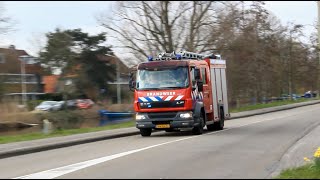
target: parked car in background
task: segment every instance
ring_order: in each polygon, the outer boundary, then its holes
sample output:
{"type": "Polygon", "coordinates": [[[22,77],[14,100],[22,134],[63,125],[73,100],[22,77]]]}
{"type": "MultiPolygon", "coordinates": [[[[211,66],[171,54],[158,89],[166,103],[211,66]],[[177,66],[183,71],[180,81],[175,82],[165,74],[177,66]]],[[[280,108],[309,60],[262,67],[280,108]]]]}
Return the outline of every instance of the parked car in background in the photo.
{"type": "Polygon", "coordinates": [[[77,100],[73,99],[75,100],[67,100],[66,103],[66,108],[69,109],[77,109],[77,100]]]}
{"type": "Polygon", "coordinates": [[[292,98],[294,99],[298,99],[302,97],[301,96],[296,94],[292,94],[292,98]]]}
{"type": "Polygon", "coordinates": [[[46,111],[54,111],[62,109],[64,102],[65,101],[45,101],[41,102],[37,107],[36,105],[35,110],[46,111]]]}
{"type": "Polygon", "coordinates": [[[309,91],[305,92],[305,93],[302,97],[306,98],[310,98],[318,96],[317,95],[317,91],[312,91],[314,92],[310,91],[309,91]]]}
{"type": "Polygon", "coordinates": [[[78,99],[77,102],[77,107],[80,109],[87,109],[92,107],[94,103],[91,99],[78,99]]]}

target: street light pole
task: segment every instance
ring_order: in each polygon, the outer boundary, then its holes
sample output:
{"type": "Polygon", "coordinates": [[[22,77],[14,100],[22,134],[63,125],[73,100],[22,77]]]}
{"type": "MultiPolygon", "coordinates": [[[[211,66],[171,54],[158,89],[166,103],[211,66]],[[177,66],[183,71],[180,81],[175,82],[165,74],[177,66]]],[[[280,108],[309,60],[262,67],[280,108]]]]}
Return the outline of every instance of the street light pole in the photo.
{"type": "Polygon", "coordinates": [[[121,104],[121,96],[120,81],[120,64],[118,60],[117,63],[117,104],[121,104]]]}
{"type": "Polygon", "coordinates": [[[21,75],[22,91],[22,104],[25,105],[26,105],[26,91],[25,76],[25,63],[23,60],[21,63],[21,75]]]}
{"type": "Polygon", "coordinates": [[[318,23],[317,21],[318,29],[317,27],[318,33],[318,54],[319,58],[318,67],[318,75],[317,90],[318,90],[317,95],[318,99],[320,96],[319,97],[320,91],[320,1],[317,1],[318,13],[318,23]]]}
{"type": "Polygon", "coordinates": [[[31,57],[26,55],[24,56],[20,56],[21,66],[21,89],[22,93],[21,95],[22,101],[22,105],[26,106],[26,87],[25,72],[26,74],[25,69],[25,61],[29,58],[31,57]]]}

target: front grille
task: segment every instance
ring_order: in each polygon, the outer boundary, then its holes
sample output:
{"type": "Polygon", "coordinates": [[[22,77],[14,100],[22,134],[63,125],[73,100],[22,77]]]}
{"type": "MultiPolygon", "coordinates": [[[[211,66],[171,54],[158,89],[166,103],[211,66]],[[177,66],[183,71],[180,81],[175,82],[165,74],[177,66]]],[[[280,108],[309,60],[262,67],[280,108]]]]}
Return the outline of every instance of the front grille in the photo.
{"type": "Polygon", "coordinates": [[[152,123],[156,125],[159,124],[170,124],[171,120],[169,121],[152,121],[152,123]]]}
{"type": "Polygon", "coordinates": [[[184,107],[185,103],[185,101],[183,100],[177,100],[173,101],[167,101],[151,102],[143,102],[139,103],[139,105],[141,109],[158,108],[168,108],[173,107],[171,108],[178,107],[184,107]]]}
{"type": "Polygon", "coordinates": [[[148,117],[151,119],[158,118],[175,118],[177,114],[176,112],[171,112],[173,113],[169,112],[171,113],[148,113],[148,117]]]}

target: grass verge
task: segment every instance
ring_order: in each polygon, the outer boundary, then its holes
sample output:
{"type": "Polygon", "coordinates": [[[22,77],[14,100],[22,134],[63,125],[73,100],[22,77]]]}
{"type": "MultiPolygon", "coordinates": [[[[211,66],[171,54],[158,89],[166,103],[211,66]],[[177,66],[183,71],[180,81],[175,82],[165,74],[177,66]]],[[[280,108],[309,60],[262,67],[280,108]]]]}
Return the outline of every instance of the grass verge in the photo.
{"type": "Polygon", "coordinates": [[[312,163],[308,157],[304,157],[304,160],[308,162],[310,162],[309,163],[303,166],[298,167],[294,168],[290,168],[282,171],[281,172],[277,177],[274,178],[279,179],[320,179],[320,147],[318,147],[313,156],[314,158],[312,163]]]}
{"type": "Polygon", "coordinates": [[[306,99],[304,98],[301,99],[293,100],[288,100],[273,102],[264,104],[260,104],[244,106],[239,108],[234,108],[230,109],[231,114],[232,113],[235,113],[245,111],[254,110],[259,109],[272,107],[284,105],[292,104],[296,103],[305,102],[312,100],[319,100],[315,98],[306,99]]]}
{"type": "Polygon", "coordinates": [[[320,179],[320,168],[316,166],[313,164],[308,164],[303,166],[295,168],[291,168],[283,171],[276,177],[273,179],[320,179]]]}
{"type": "Polygon", "coordinates": [[[92,132],[100,131],[105,130],[117,129],[121,128],[134,127],[135,125],[135,121],[131,121],[123,122],[115,124],[110,124],[105,126],[93,128],[70,129],[68,129],[56,130],[51,133],[46,135],[41,132],[35,133],[17,135],[3,136],[0,137],[0,144],[10,143],[13,142],[26,141],[40,139],[54,137],[71,135],[76,134],[92,132]]]}

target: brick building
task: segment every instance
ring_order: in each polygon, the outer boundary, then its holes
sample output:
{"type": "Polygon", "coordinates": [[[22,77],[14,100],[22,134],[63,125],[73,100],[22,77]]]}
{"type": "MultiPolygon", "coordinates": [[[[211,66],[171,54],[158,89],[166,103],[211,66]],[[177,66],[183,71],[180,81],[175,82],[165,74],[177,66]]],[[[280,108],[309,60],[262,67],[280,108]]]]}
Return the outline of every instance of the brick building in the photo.
{"type": "Polygon", "coordinates": [[[25,66],[22,66],[21,61],[21,56],[27,56],[32,57],[24,50],[20,50],[15,48],[12,44],[9,48],[0,48],[0,82],[3,90],[2,94],[5,99],[10,100],[17,101],[21,102],[21,97],[23,93],[23,85],[25,88],[26,99],[36,99],[37,95],[43,94],[44,90],[44,84],[42,80],[43,70],[39,63],[34,59],[29,58],[29,59],[25,61],[25,66]],[[25,72],[26,73],[22,73],[24,68],[25,72]],[[22,81],[24,76],[25,81],[22,81]]]}

